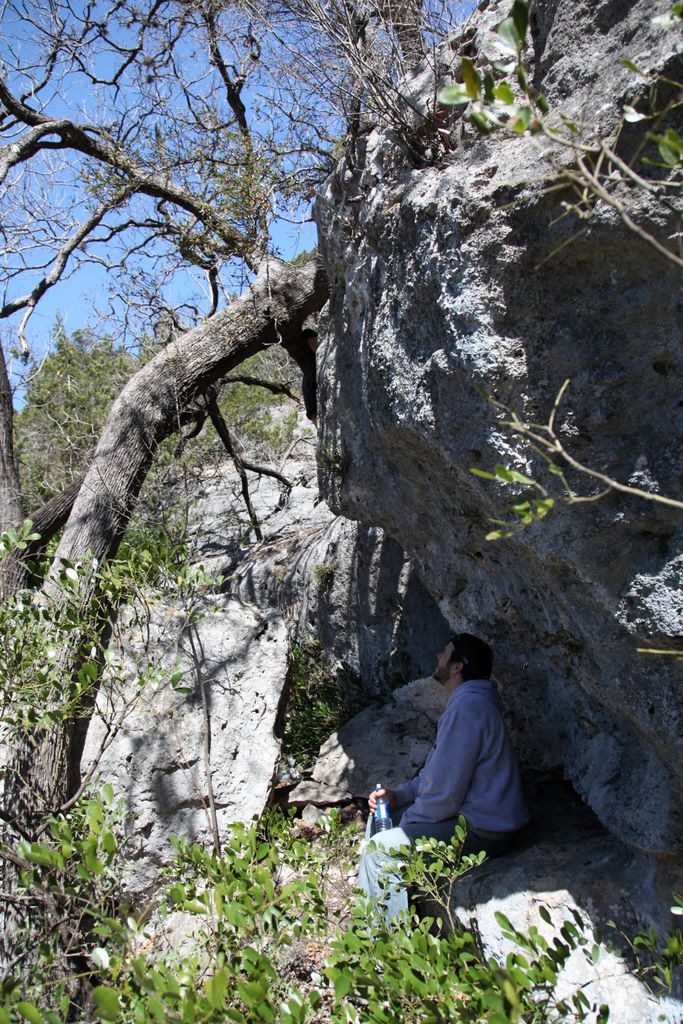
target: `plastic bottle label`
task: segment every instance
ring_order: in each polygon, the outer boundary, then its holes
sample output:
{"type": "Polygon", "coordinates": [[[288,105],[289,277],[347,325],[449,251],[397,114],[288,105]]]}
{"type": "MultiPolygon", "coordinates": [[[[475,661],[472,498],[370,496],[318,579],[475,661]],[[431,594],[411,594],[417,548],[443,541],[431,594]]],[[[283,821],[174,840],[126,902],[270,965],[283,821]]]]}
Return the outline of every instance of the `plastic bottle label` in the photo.
{"type": "Polygon", "coordinates": [[[376,806],[375,814],[375,818],[377,821],[390,819],[389,808],[387,802],[378,802],[376,806]]]}

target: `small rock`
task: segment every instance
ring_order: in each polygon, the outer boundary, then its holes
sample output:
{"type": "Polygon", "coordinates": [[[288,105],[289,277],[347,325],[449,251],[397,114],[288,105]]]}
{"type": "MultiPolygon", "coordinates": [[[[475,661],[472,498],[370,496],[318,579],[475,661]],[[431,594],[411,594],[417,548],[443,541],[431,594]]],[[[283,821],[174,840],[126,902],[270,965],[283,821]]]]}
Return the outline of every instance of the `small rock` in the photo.
{"type": "Polygon", "coordinates": [[[325,812],[313,804],[308,803],[303,809],[301,816],[301,820],[306,824],[310,826],[317,826],[325,812]]]}
{"type": "Polygon", "coordinates": [[[318,807],[326,807],[331,805],[349,802],[352,798],[352,794],[345,789],[336,786],[314,781],[304,780],[291,791],[288,798],[288,806],[303,807],[308,804],[318,807]]]}

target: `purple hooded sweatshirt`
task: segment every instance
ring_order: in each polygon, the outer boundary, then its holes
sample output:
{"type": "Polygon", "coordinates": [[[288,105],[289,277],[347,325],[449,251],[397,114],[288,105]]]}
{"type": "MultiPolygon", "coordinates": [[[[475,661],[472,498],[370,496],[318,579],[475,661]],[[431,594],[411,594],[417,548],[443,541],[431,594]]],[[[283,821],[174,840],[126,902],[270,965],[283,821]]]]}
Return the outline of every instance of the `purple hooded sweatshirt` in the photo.
{"type": "Polygon", "coordinates": [[[400,825],[440,821],[462,814],[472,828],[495,832],[509,832],[522,827],[529,818],[523,795],[518,765],[502,715],[500,698],[495,684],[490,679],[466,680],[453,693],[438,723],[436,741],[420,773],[413,780],[396,789],[398,805],[411,804],[402,817],[400,825]]]}

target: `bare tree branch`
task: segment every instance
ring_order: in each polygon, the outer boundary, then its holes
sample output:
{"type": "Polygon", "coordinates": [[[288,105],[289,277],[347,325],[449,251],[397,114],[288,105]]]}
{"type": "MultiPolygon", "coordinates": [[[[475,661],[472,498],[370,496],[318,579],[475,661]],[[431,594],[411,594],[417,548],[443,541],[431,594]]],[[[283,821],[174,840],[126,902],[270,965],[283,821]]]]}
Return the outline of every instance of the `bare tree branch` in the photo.
{"type": "Polygon", "coordinates": [[[274,394],[283,394],[299,404],[301,404],[300,397],[292,391],[287,384],[281,384],[248,375],[240,374],[233,374],[222,379],[224,384],[239,383],[263,388],[274,394]]]}
{"type": "Polygon", "coordinates": [[[24,333],[29,317],[44,294],[60,280],[70,257],[83,243],[108,213],[126,201],[134,190],[132,184],[127,184],[101,205],[77,229],[57,253],[50,270],[27,294],[9,302],[0,308],[0,318],[5,318],[24,308],[28,308],[18,331],[22,351],[29,352],[24,333]]]}
{"type": "MultiPolygon", "coordinates": [[[[148,170],[121,151],[102,129],[92,125],[81,125],[69,120],[54,120],[34,110],[13,95],[4,81],[0,80],[0,100],[9,112],[21,122],[32,128],[39,127],[59,138],[58,148],[69,148],[98,161],[127,176],[131,191],[169,202],[195,217],[210,228],[234,255],[241,255],[252,267],[261,257],[239,232],[214,213],[211,207],[166,177],[162,177],[148,170]]],[[[24,161],[29,156],[20,144],[19,152],[24,161]]]]}
{"type": "Polygon", "coordinates": [[[259,521],[251,501],[248,480],[241,457],[234,444],[228,428],[217,403],[215,389],[211,389],[207,394],[207,401],[206,406],[208,415],[227,452],[230,456],[240,478],[242,493],[252,529],[257,539],[261,541],[263,537],[259,521]]]}

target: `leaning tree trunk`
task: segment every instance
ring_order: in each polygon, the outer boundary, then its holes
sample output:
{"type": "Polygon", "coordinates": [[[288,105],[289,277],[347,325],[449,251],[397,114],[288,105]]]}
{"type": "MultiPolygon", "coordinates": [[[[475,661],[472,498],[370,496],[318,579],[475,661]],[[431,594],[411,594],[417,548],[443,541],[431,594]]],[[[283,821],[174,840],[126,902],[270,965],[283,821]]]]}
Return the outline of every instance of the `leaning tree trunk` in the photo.
{"type": "MultiPolygon", "coordinates": [[[[181,426],[186,408],[211,385],[250,356],[274,343],[295,347],[305,318],[322,307],[328,293],[324,274],[315,261],[298,268],[272,260],[262,266],[251,288],[228,308],[170,344],[128,382],[113,405],[68,520],[45,589],[51,600],[59,595],[56,577],[62,558],[74,563],[94,558],[100,561],[115,554],[159,443],[181,426]]],[[[3,819],[29,835],[48,814],[57,811],[78,788],[81,755],[95,695],[79,720],[33,734],[29,747],[18,743],[6,771],[3,819]]],[[[78,670],[78,636],[58,654],[61,671],[66,678],[78,670]]],[[[0,935],[4,934],[4,960],[11,954],[11,923],[0,903],[0,935]]],[[[6,889],[16,868],[9,860],[3,863],[6,889]]],[[[94,581],[83,597],[86,603],[94,593],[94,581]]]]}

